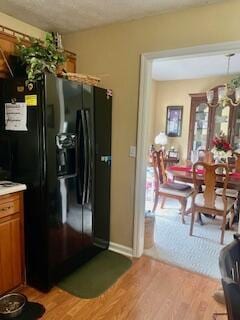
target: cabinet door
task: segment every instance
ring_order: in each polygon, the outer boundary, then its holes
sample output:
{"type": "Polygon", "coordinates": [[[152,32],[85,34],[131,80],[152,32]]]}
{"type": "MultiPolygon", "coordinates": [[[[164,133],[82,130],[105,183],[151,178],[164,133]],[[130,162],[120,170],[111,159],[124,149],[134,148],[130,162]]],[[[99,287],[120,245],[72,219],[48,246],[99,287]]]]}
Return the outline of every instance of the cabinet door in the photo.
{"type": "Polygon", "coordinates": [[[200,103],[196,108],[195,115],[193,133],[193,137],[192,150],[207,149],[208,147],[209,126],[209,121],[210,117],[209,112],[209,108],[207,104],[205,103],[200,103]]]}
{"type": "Polygon", "coordinates": [[[233,148],[233,150],[239,150],[240,148],[240,107],[237,107],[233,110],[235,111],[234,114],[232,124],[232,128],[231,141],[233,148]]]}
{"type": "Polygon", "coordinates": [[[213,136],[210,138],[214,138],[216,136],[225,135],[223,136],[229,137],[229,127],[230,111],[231,111],[229,106],[222,106],[220,105],[216,107],[213,121],[214,125],[213,136]]]}
{"type": "Polygon", "coordinates": [[[60,65],[57,69],[57,73],[61,73],[63,69],[67,72],[70,73],[76,73],[76,58],[75,56],[67,55],[67,58],[63,65],[60,65]]]}
{"type": "Polygon", "coordinates": [[[12,219],[4,222],[0,222],[0,295],[5,292],[12,289],[20,284],[22,280],[22,269],[21,232],[20,215],[10,218],[12,219]]]}

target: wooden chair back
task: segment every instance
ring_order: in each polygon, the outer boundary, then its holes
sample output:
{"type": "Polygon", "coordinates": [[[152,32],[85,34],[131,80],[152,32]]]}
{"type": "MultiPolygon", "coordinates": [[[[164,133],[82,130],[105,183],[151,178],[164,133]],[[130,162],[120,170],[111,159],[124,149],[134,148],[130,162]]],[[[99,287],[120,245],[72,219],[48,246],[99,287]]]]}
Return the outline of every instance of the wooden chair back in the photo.
{"type": "Polygon", "coordinates": [[[195,190],[195,192],[194,199],[197,194],[199,189],[199,177],[198,179],[199,174],[203,174],[204,177],[203,182],[204,180],[205,189],[203,193],[204,202],[203,206],[208,208],[215,209],[216,191],[215,192],[216,187],[217,177],[219,175],[217,172],[219,169],[223,171],[224,177],[222,177],[223,181],[223,188],[222,197],[224,205],[225,208],[227,205],[226,190],[229,178],[229,173],[228,166],[225,164],[211,164],[204,162],[199,161],[193,165],[193,179],[195,190]]]}
{"type": "Polygon", "coordinates": [[[214,162],[213,159],[213,153],[211,151],[203,149],[199,149],[198,152],[198,160],[201,161],[208,163],[212,163],[214,162]]]}
{"type": "Polygon", "coordinates": [[[235,154],[237,158],[235,164],[235,171],[239,173],[240,171],[240,154],[238,153],[233,153],[235,154]]]}
{"type": "Polygon", "coordinates": [[[159,185],[160,184],[167,182],[167,175],[165,170],[163,154],[163,151],[158,151],[154,150],[152,153],[152,157],[154,170],[155,180],[155,184],[159,185]]]}

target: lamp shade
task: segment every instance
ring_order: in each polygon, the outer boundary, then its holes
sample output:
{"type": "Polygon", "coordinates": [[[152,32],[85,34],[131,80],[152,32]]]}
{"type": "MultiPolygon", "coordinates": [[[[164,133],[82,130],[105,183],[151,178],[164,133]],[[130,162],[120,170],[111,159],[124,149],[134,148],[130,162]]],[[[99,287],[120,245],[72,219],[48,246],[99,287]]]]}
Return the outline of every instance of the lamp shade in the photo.
{"type": "Polygon", "coordinates": [[[154,144],[161,145],[166,145],[167,143],[167,137],[165,133],[164,132],[160,132],[155,138],[154,142],[156,143],[154,144]]]}

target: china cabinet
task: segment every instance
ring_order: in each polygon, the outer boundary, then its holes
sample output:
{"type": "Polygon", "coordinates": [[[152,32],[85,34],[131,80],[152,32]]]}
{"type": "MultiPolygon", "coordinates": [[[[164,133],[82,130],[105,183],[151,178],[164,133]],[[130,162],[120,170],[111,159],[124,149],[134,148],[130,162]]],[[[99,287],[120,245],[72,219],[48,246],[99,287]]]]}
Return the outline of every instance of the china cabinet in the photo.
{"type": "Polygon", "coordinates": [[[219,86],[214,88],[214,98],[213,102],[214,106],[208,106],[207,101],[206,93],[196,93],[190,94],[191,100],[191,107],[189,128],[188,149],[188,159],[190,159],[191,151],[200,150],[201,149],[208,150],[212,148],[212,141],[215,136],[219,136],[220,134],[224,134],[232,145],[234,150],[240,148],[240,106],[235,107],[233,106],[224,106],[217,104],[217,93],[219,86]]]}

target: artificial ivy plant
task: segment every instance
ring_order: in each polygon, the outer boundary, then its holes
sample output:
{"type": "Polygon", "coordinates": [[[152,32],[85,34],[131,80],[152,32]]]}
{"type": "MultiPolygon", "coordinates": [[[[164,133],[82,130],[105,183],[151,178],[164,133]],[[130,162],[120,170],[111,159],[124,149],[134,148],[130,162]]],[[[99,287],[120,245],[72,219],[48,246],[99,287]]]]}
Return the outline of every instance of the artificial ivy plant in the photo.
{"type": "Polygon", "coordinates": [[[26,45],[20,40],[16,46],[16,53],[19,57],[24,65],[26,65],[26,72],[28,77],[28,81],[33,82],[37,80],[41,79],[42,74],[46,71],[56,74],[56,70],[59,65],[63,64],[66,59],[65,55],[63,51],[58,49],[55,44],[54,39],[51,33],[46,33],[45,40],[43,43],[40,39],[32,38],[30,40],[30,45],[26,45]]]}

